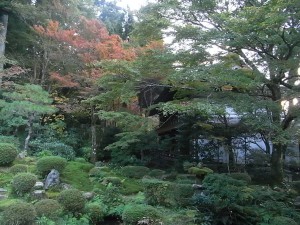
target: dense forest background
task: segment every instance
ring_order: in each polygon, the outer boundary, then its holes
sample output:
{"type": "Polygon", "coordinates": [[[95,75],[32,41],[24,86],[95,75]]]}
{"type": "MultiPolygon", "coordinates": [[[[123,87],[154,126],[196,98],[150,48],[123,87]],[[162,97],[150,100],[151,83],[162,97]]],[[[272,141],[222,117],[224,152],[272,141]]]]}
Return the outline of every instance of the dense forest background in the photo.
{"type": "MultiPolygon", "coordinates": [[[[0,5],[0,142],[17,145],[19,158],[34,157],[59,156],[71,161],[80,157],[91,163],[109,163],[112,167],[142,166],[176,172],[189,172],[201,180],[212,171],[225,173],[248,172],[254,182],[281,186],[292,180],[299,180],[299,126],[300,4],[299,0],[235,0],[231,1],[195,0],[167,0],[150,3],[137,12],[119,7],[116,2],[103,0],[1,0],[0,5]],[[238,157],[242,151],[242,162],[238,157]]],[[[251,218],[244,219],[249,196],[234,196],[241,206],[226,203],[230,210],[235,212],[241,217],[230,220],[230,216],[221,221],[208,219],[200,224],[273,224],[269,218],[263,221],[254,218],[255,212],[250,210],[251,218]]],[[[225,183],[239,191],[246,190],[244,184],[217,175],[205,178],[208,185],[214,183],[210,190],[211,194],[225,183]]],[[[201,199],[198,195],[198,208],[220,204],[219,199],[201,199]]],[[[219,212],[216,207],[208,213],[221,214],[226,211],[224,206],[219,212]]],[[[288,216],[282,211],[273,215],[298,218],[296,213],[288,216]]],[[[229,188],[223,196],[234,194],[234,190],[229,188]]]]}

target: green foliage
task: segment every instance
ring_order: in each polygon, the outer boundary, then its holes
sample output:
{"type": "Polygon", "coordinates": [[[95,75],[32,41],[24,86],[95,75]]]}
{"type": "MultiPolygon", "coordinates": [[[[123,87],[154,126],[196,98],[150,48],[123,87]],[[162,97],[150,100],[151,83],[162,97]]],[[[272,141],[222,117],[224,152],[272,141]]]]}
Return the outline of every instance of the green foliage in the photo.
{"type": "Polygon", "coordinates": [[[42,175],[43,176],[47,175],[52,169],[57,169],[61,174],[67,164],[67,160],[64,158],[57,156],[48,156],[40,158],[37,162],[36,165],[36,166],[38,173],[42,175]]]}
{"type": "Polygon", "coordinates": [[[148,174],[149,176],[155,178],[160,179],[162,176],[166,174],[167,173],[163,170],[158,169],[155,169],[151,170],[148,174]]]}
{"type": "Polygon", "coordinates": [[[0,135],[0,143],[9,143],[15,145],[17,148],[20,144],[19,141],[16,137],[12,136],[8,136],[0,135]]]}
{"type": "Polygon", "coordinates": [[[16,164],[11,167],[10,168],[10,173],[15,174],[19,173],[23,173],[27,172],[28,166],[27,166],[23,164],[16,164]]]}
{"type": "Polygon", "coordinates": [[[104,220],[104,216],[106,215],[106,207],[103,205],[97,202],[91,202],[93,203],[89,203],[86,205],[85,212],[89,217],[90,219],[93,224],[97,224],[104,220]]]}
{"type": "Polygon", "coordinates": [[[122,185],[121,193],[125,195],[130,195],[135,194],[139,192],[143,191],[143,186],[140,180],[134,179],[124,179],[122,185]]]}
{"type": "Polygon", "coordinates": [[[92,177],[97,177],[102,178],[100,177],[104,178],[103,177],[109,174],[110,170],[110,168],[105,166],[101,166],[103,167],[96,167],[92,168],[89,172],[89,176],[92,177]]]}
{"type": "Polygon", "coordinates": [[[138,204],[136,205],[126,205],[122,214],[122,219],[125,225],[133,225],[139,223],[137,222],[145,218],[149,219],[154,221],[159,219],[160,217],[158,210],[153,207],[153,206],[138,204]]]}
{"type": "Polygon", "coordinates": [[[155,179],[143,179],[143,184],[146,202],[151,205],[173,206],[175,205],[175,201],[172,193],[174,186],[171,182],[168,182],[155,179]]]}
{"type": "Polygon", "coordinates": [[[60,204],[55,200],[51,199],[43,199],[34,204],[34,206],[38,217],[46,217],[46,218],[54,220],[58,218],[62,213],[62,208],[60,204]]]}
{"type": "Polygon", "coordinates": [[[13,174],[12,174],[8,172],[1,172],[0,175],[0,186],[4,187],[5,186],[9,185],[10,184],[13,177],[13,174]]]}
{"type": "Polygon", "coordinates": [[[242,180],[246,182],[248,184],[252,183],[251,182],[251,177],[246,173],[230,173],[229,175],[230,177],[238,180],[242,180]]]}
{"type": "Polygon", "coordinates": [[[118,177],[106,177],[104,178],[102,183],[106,185],[110,183],[113,185],[117,186],[121,186],[122,184],[122,180],[118,177]]]}
{"type": "Polygon", "coordinates": [[[298,192],[299,194],[300,192],[300,181],[293,181],[292,184],[292,188],[298,192]]]}
{"type": "Polygon", "coordinates": [[[86,200],[85,199],[80,191],[76,189],[68,189],[61,192],[58,197],[58,202],[63,206],[65,210],[74,214],[77,214],[83,212],[83,208],[84,210],[86,200]]]}
{"type": "Polygon", "coordinates": [[[3,211],[1,224],[6,225],[17,225],[15,224],[22,225],[32,225],[34,221],[36,216],[36,212],[32,204],[28,203],[20,202],[19,203],[15,203],[9,206],[3,211]]]}
{"type": "Polygon", "coordinates": [[[263,224],[268,224],[277,216],[285,216],[293,219],[297,221],[300,215],[287,202],[291,201],[287,191],[275,191],[268,187],[250,186],[252,187],[247,186],[247,183],[241,180],[234,179],[229,176],[221,174],[209,174],[203,181],[203,185],[205,189],[204,195],[198,194],[194,196],[194,199],[199,212],[206,210],[205,214],[200,213],[199,218],[202,218],[201,222],[208,222],[209,221],[213,224],[236,224],[247,225],[260,223],[263,224]],[[261,207],[257,207],[258,204],[261,207]],[[207,219],[204,221],[203,218],[207,219]]]}
{"type": "Polygon", "coordinates": [[[275,217],[272,221],[271,224],[274,225],[297,225],[298,223],[294,220],[290,218],[281,216],[277,216],[279,217],[275,217]]]}
{"type": "Polygon", "coordinates": [[[69,161],[71,162],[68,162],[65,168],[61,174],[62,175],[61,177],[62,181],[67,183],[71,183],[74,188],[85,191],[91,191],[93,187],[92,186],[91,180],[89,178],[89,172],[93,166],[93,164],[87,162],[83,163],[73,161],[69,161]]]}
{"type": "Polygon", "coordinates": [[[193,190],[192,184],[174,184],[174,187],[172,191],[174,199],[175,199],[176,205],[181,207],[186,206],[188,206],[192,204],[192,197],[194,193],[194,188],[193,190]]]}
{"type": "Polygon", "coordinates": [[[12,181],[12,187],[14,192],[19,195],[22,195],[31,191],[31,190],[34,186],[37,180],[37,178],[34,174],[30,173],[17,173],[19,174],[15,175],[12,181]]]}
{"type": "Polygon", "coordinates": [[[17,156],[18,153],[16,148],[13,144],[7,143],[0,143],[0,166],[7,166],[11,164],[17,156]]]}
{"type": "Polygon", "coordinates": [[[42,139],[36,139],[32,141],[31,140],[30,147],[32,152],[36,155],[44,151],[48,151],[52,154],[50,155],[59,156],[65,158],[68,160],[73,160],[75,157],[75,152],[73,148],[73,147],[70,146],[63,143],[59,141],[54,139],[53,141],[49,142],[49,140],[46,141],[42,139]]]}
{"type": "Polygon", "coordinates": [[[106,206],[107,206],[107,213],[108,215],[117,216],[121,216],[121,214],[123,210],[124,205],[124,201],[120,192],[120,188],[115,186],[110,183],[105,187],[105,188],[103,192],[102,193],[101,192],[99,197],[102,203],[106,206]]]}
{"type": "Polygon", "coordinates": [[[150,172],[150,169],[146,167],[142,166],[124,166],[123,168],[122,166],[121,173],[125,176],[130,178],[134,178],[139,179],[146,175],[150,172]]]}
{"type": "Polygon", "coordinates": [[[210,169],[206,167],[198,168],[200,167],[192,167],[188,169],[188,171],[190,174],[194,174],[198,177],[202,177],[202,178],[209,174],[213,173],[213,170],[210,169]]]}
{"type": "Polygon", "coordinates": [[[183,170],[187,172],[189,168],[194,167],[198,166],[197,165],[196,162],[194,162],[184,161],[183,164],[183,170]]]}

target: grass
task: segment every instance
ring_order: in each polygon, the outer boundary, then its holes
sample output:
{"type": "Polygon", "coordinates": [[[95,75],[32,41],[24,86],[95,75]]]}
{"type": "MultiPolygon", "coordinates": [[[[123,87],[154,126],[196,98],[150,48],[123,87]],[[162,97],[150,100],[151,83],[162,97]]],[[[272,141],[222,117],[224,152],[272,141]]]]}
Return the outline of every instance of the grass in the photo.
{"type": "Polygon", "coordinates": [[[62,174],[61,178],[62,182],[70,184],[75,188],[84,191],[92,191],[93,187],[93,186],[90,180],[88,173],[91,168],[93,168],[93,164],[80,162],[70,161],[67,165],[62,174]]]}

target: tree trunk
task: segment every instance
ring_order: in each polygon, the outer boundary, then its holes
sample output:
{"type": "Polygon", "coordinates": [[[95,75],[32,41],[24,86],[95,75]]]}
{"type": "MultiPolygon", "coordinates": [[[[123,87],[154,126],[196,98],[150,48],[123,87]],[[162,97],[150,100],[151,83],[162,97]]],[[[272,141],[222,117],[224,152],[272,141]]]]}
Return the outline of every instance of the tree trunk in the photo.
{"type": "Polygon", "coordinates": [[[271,156],[271,175],[273,180],[275,184],[279,184],[282,183],[284,174],[283,171],[283,157],[286,146],[285,146],[281,144],[274,144],[273,146],[273,150],[271,156]]]}
{"type": "Polygon", "coordinates": [[[7,30],[8,20],[8,14],[2,11],[0,11],[0,73],[4,68],[4,61],[5,46],[7,30]]]}
{"type": "Polygon", "coordinates": [[[97,118],[94,111],[95,111],[94,105],[93,107],[92,105],[91,114],[91,132],[92,146],[91,155],[91,159],[90,159],[92,163],[95,163],[97,160],[97,139],[96,124],[97,118]]]}
{"type": "Polygon", "coordinates": [[[30,114],[30,116],[29,116],[27,124],[28,132],[27,136],[25,140],[24,147],[24,151],[26,155],[27,149],[28,151],[29,142],[31,138],[33,131],[33,126],[34,114],[30,114]]]}

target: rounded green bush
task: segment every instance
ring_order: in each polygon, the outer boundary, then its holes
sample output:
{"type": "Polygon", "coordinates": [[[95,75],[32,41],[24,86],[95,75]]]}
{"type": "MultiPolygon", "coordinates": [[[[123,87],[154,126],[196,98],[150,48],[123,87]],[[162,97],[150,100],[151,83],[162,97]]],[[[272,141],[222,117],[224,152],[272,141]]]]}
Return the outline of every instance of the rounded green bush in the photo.
{"type": "Polygon", "coordinates": [[[76,214],[82,212],[85,206],[85,199],[81,192],[79,190],[75,189],[68,189],[61,192],[58,197],[58,201],[64,208],[66,210],[72,213],[76,214]]]}
{"type": "Polygon", "coordinates": [[[38,217],[45,217],[49,219],[55,220],[56,219],[60,216],[62,212],[62,208],[58,201],[51,199],[43,199],[39,201],[34,205],[38,217]]]}
{"type": "Polygon", "coordinates": [[[202,168],[196,167],[192,167],[188,169],[188,173],[193,174],[194,174],[198,177],[202,177],[202,178],[207,175],[213,173],[213,170],[209,169],[211,168],[203,167],[202,168]]]}
{"type": "Polygon", "coordinates": [[[244,181],[248,184],[252,183],[251,182],[251,177],[246,173],[233,173],[229,174],[229,176],[235,179],[244,181]]]}
{"type": "Polygon", "coordinates": [[[23,164],[15,164],[17,165],[12,165],[14,166],[10,167],[10,173],[15,174],[19,173],[23,173],[27,172],[27,166],[23,164]]]}
{"type": "Polygon", "coordinates": [[[104,177],[108,175],[110,171],[110,168],[105,166],[101,167],[93,167],[89,172],[89,176],[92,177],[96,177],[100,178],[104,177]]]}
{"type": "Polygon", "coordinates": [[[143,179],[142,182],[144,190],[145,198],[146,202],[151,205],[172,206],[176,205],[176,204],[173,192],[174,188],[174,184],[171,182],[154,179],[143,179]]]}
{"type": "Polygon", "coordinates": [[[139,204],[135,204],[137,205],[126,205],[122,214],[122,219],[125,225],[132,225],[137,224],[140,220],[145,219],[156,220],[160,218],[158,211],[158,210],[151,206],[147,205],[139,204]]]}
{"type": "Polygon", "coordinates": [[[292,219],[287,217],[279,216],[277,217],[275,217],[272,222],[271,224],[274,225],[297,225],[298,223],[292,219]]]}
{"type": "Polygon", "coordinates": [[[38,173],[39,173],[43,176],[47,175],[52,169],[56,169],[57,170],[61,173],[63,171],[67,164],[67,160],[64,158],[57,156],[45,156],[47,157],[43,157],[37,161],[36,166],[38,173]]]}
{"type": "Polygon", "coordinates": [[[11,164],[14,161],[18,154],[16,147],[12,144],[8,143],[0,143],[0,166],[7,166],[11,164]]]}
{"type": "Polygon", "coordinates": [[[150,169],[146,167],[142,166],[124,166],[121,170],[123,175],[130,178],[134,178],[139,179],[143,177],[149,173],[150,171],[150,169]]]}
{"type": "Polygon", "coordinates": [[[26,203],[20,202],[19,203],[15,203],[11,205],[10,205],[3,211],[1,224],[4,225],[32,225],[34,222],[36,216],[36,212],[34,207],[30,203],[26,203]]]}
{"type": "Polygon", "coordinates": [[[148,175],[151,177],[157,178],[161,178],[162,176],[166,174],[167,173],[163,170],[158,169],[154,169],[150,171],[148,175]]]}
{"type": "Polygon", "coordinates": [[[85,209],[86,213],[89,217],[91,220],[93,224],[97,224],[102,221],[103,221],[104,217],[106,213],[106,211],[105,206],[95,202],[96,203],[91,203],[87,204],[86,208],[85,209]]]}
{"type": "Polygon", "coordinates": [[[105,184],[109,184],[110,183],[116,186],[121,186],[122,182],[122,180],[118,177],[106,177],[103,179],[103,183],[105,184]]]}
{"type": "Polygon", "coordinates": [[[18,173],[20,174],[15,175],[12,181],[12,187],[14,192],[19,195],[30,192],[30,191],[34,186],[37,180],[37,178],[34,174],[30,173],[18,173]]]}

